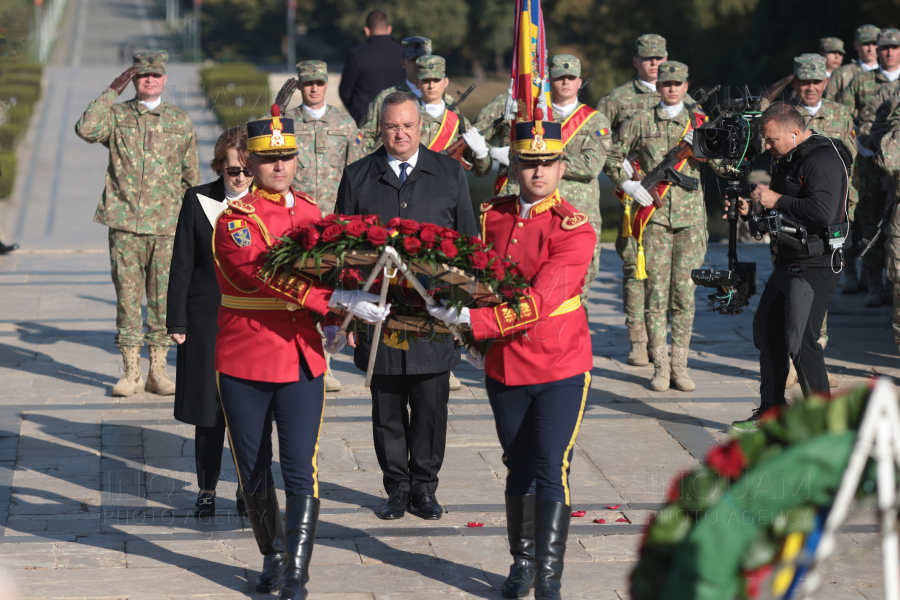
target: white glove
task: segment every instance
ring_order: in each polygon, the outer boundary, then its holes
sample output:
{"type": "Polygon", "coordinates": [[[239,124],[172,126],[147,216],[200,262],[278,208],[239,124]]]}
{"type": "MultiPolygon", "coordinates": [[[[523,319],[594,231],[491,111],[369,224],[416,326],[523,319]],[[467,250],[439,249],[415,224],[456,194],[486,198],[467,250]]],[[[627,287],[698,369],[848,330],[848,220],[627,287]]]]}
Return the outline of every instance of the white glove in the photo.
{"type": "Polygon", "coordinates": [[[390,313],[391,305],[389,304],[383,307],[377,306],[380,300],[379,296],[358,290],[335,290],[332,295],[329,301],[329,308],[338,307],[344,308],[354,316],[371,323],[376,323],[384,320],[390,313]]]}
{"type": "Polygon", "coordinates": [[[478,130],[471,126],[466,132],[461,135],[467,145],[474,153],[476,158],[481,159],[488,155],[488,147],[484,137],[478,130]]]}
{"type": "Polygon", "coordinates": [[[443,300],[441,305],[436,305],[428,306],[427,309],[430,315],[443,322],[455,325],[470,325],[469,308],[463,307],[459,313],[456,308],[450,308],[446,307],[447,301],[443,300]]]}
{"type": "Polygon", "coordinates": [[[325,350],[330,354],[337,354],[346,346],[347,340],[346,335],[340,334],[339,335],[340,327],[335,325],[332,325],[322,328],[326,338],[326,342],[324,346],[325,350]]]}
{"type": "Polygon", "coordinates": [[[502,147],[497,147],[491,148],[489,152],[492,158],[502,165],[505,166],[509,166],[509,146],[504,146],[502,147]]]}
{"type": "Polygon", "coordinates": [[[859,138],[857,138],[857,145],[859,154],[865,158],[869,158],[874,156],[875,152],[867,148],[860,142],[859,138]]]}
{"type": "Polygon", "coordinates": [[[653,202],[653,198],[647,190],[643,188],[643,187],[639,181],[628,180],[621,185],[621,189],[635,200],[642,206],[646,207],[651,205],[653,202]]]}
{"type": "Polygon", "coordinates": [[[634,173],[634,169],[631,163],[626,159],[622,161],[622,170],[629,179],[633,177],[634,173]]]}
{"type": "Polygon", "coordinates": [[[464,355],[465,360],[477,369],[483,370],[485,365],[485,357],[474,349],[468,348],[467,349],[468,354],[464,355]]]}
{"type": "Polygon", "coordinates": [[[689,132],[683,137],[683,141],[687,143],[687,145],[691,146],[693,142],[694,135],[694,131],[693,130],[689,132]]]}

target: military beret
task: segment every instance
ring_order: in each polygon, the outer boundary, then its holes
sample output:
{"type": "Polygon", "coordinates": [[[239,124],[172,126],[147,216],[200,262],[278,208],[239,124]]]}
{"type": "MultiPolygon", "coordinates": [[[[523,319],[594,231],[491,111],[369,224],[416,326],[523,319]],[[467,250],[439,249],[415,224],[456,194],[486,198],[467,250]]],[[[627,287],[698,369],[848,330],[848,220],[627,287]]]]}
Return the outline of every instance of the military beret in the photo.
{"type": "Polygon", "coordinates": [[[887,29],[882,29],[879,33],[877,40],[878,47],[887,46],[900,46],[900,30],[891,28],[887,29]]]}
{"type": "Polygon", "coordinates": [[[823,80],[827,79],[825,58],[819,54],[807,53],[794,58],[794,77],[800,80],[823,80]]]}
{"type": "Polygon", "coordinates": [[[872,43],[876,42],[881,29],[871,24],[867,24],[859,27],[855,33],[855,41],[862,43],[872,43]]]}
{"type": "Polygon", "coordinates": [[[574,56],[566,54],[558,55],[552,57],[550,63],[550,77],[555,78],[567,75],[571,75],[577,77],[581,77],[581,64],[579,59],[574,56]]]}
{"type": "Polygon", "coordinates": [[[769,184],[771,181],[771,177],[769,173],[765,170],[761,169],[757,169],[752,171],[749,175],[747,179],[749,183],[760,184],[769,184]]]}
{"type": "Polygon", "coordinates": [[[635,45],[635,49],[636,55],[643,57],[663,57],[667,56],[666,41],[664,37],[656,34],[644,34],[637,38],[635,45]]]}
{"type": "Polygon", "coordinates": [[[666,61],[659,65],[657,77],[659,82],[663,83],[673,81],[685,83],[688,79],[688,67],[686,64],[676,61],[666,61]]]}
{"type": "Polygon", "coordinates": [[[413,36],[401,40],[401,44],[403,48],[404,56],[407,60],[413,60],[420,56],[432,54],[432,42],[429,38],[418,36],[413,36]]]}
{"type": "Polygon", "coordinates": [[[826,37],[819,40],[819,52],[826,53],[837,52],[841,54],[846,54],[843,41],[841,39],[834,37],[826,37]]]}
{"type": "Polygon", "coordinates": [[[444,58],[440,56],[431,54],[421,56],[416,59],[416,64],[418,72],[418,77],[420,80],[431,79],[443,79],[446,75],[446,62],[444,58]]]}
{"type": "Polygon", "coordinates": [[[327,63],[315,60],[300,61],[297,65],[299,81],[303,83],[311,81],[319,81],[328,82],[327,63]]]}
{"type": "Polygon", "coordinates": [[[162,51],[140,52],[134,53],[133,58],[133,65],[137,71],[137,75],[153,74],[164,75],[168,56],[167,51],[162,51]]]}

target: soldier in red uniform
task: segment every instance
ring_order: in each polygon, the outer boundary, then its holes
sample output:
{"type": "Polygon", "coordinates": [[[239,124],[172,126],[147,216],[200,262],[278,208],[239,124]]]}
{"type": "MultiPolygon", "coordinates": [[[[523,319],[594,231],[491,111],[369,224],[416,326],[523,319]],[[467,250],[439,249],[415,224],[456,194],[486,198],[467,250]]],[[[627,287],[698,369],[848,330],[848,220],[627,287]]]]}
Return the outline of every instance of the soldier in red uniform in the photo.
{"type": "Polygon", "coordinates": [[[504,598],[525,598],[533,586],[536,600],[558,599],[571,509],[569,474],[574,444],[582,418],[591,378],[592,352],[587,317],[580,300],[583,282],[592,259],[596,235],[585,216],[560,197],[557,186],[565,170],[559,123],[531,121],[515,123],[514,168],[521,186],[520,196],[496,197],[481,205],[482,238],[506,259],[516,264],[514,269],[530,281],[518,314],[507,304],[481,309],[434,307],[428,311],[440,320],[470,328],[476,340],[494,340],[484,359],[470,351],[469,360],[486,371],[486,385],[507,467],[506,496],[509,541],[514,563],[502,588],[504,598]]]}
{"type": "Polygon", "coordinates": [[[311,314],[325,315],[337,305],[369,323],[383,320],[390,309],[377,306],[378,296],[357,291],[339,291],[294,271],[265,277],[259,273],[267,250],[286,232],[322,218],[314,198],[290,188],[298,164],[292,119],[281,118],[277,105],[273,106],[272,117],[248,123],[249,168],[255,180],[252,192],[240,200],[231,200],[216,222],[213,240],[216,274],[223,297],[218,316],[215,363],[227,428],[248,515],[265,565],[255,584],[259,592],[280,591],[279,599],[307,598],[306,584],[319,513],[317,451],[325,398],[323,376],[325,365],[322,341],[311,314]],[[281,466],[287,499],[286,524],[283,528],[271,472],[273,416],[277,424],[281,466]]]}

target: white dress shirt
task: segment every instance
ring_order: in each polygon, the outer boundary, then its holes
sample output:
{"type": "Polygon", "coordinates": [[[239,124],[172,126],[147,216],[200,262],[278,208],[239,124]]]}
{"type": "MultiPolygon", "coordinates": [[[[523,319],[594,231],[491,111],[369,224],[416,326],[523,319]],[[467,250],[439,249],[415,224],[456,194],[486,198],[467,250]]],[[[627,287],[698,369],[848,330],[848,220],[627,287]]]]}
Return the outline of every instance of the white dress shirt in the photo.
{"type": "Polygon", "coordinates": [[[564,119],[568,118],[577,107],[579,103],[578,103],[577,96],[569,105],[563,106],[558,105],[555,103],[551,103],[552,106],[554,117],[558,119],[564,119]]]}
{"type": "Polygon", "coordinates": [[[416,166],[419,153],[418,149],[414,155],[404,161],[394,157],[388,152],[388,164],[398,178],[399,180],[400,172],[400,164],[404,162],[410,165],[406,170],[407,177],[416,166]]]}
{"type": "Polygon", "coordinates": [[[444,112],[446,105],[442,99],[438,103],[430,104],[423,104],[425,110],[432,118],[436,119],[440,117],[444,112]]]}
{"type": "Polygon", "coordinates": [[[894,70],[889,72],[879,67],[879,69],[884,76],[891,82],[897,81],[900,76],[900,67],[894,70]]]}
{"type": "Polygon", "coordinates": [[[243,197],[249,193],[249,186],[243,191],[239,193],[234,190],[226,183],[225,186],[226,193],[225,196],[225,200],[235,200],[239,199],[243,197]]]}
{"type": "Polygon", "coordinates": [[[639,79],[639,80],[645,87],[654,92],[658,91],[657,90],[656,83],[649,83],[641,79],[639,79]]]}
{"type": "Polygon", "coordinates": [[[808,106],[801,104],[802,107],[807,110],[810,114],[814,116],[822,106],[822,101],[820,100],[817,105],[813,106],[808,106]]]}
{"type": "Polygon", "coordinates": [[[859,64],[863,70],[863,72],[871,71],[879,68],[879,63],[878,65],[877,61],[872,65],[867,65],[861,61],[859,59],[858,62],[859,64]]]}
{"type": "Polygon", "coordinates": [[[312,117],[317,120],[323,117],[327,109],[327,103],[323,103],[322,107],[319,109],[313,109],[308,106],[304,104],[302,106],[303,110],[312,117]]]}
{"type": "Polygon", "coordinates": [[[676,105],[670,106],[661,101],[659,106],[665,111],[669,118],[673,118],[677,116],[682,111],[684,107],[684,103],[683,101],[676,105]]]}
{"type": "Polygon", "coordinates": [[[140,101],[140,104],[144,105],[146,107],[150,110],[152,110],[158,107],[161,103],[161,98],[158,98],[154,101],[140,101]]]}

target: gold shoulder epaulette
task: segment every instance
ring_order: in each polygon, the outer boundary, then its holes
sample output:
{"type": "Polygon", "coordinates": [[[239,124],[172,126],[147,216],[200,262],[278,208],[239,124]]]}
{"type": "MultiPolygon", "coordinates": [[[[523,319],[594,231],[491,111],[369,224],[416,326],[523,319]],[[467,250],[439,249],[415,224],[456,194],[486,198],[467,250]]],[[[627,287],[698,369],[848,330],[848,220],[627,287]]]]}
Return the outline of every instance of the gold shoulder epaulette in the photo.
{"type": "Polygon", "coordinates": [[[519,197],[516,195],[508,195],[506,196],[497,196],[493,197],[482,203],[481,208],[481,212],[486,212],[492,209],[496,205],[497,205],[512,201],[519,197]]]}
{"type": "Polygon", "coordinates": [[[313,205],[317,205],[317,201],[310,195],[304,192],[294,191],[295,197],[299,196],[301,198],[305,200],[313,205]]]}
{"type": "Polygon", "coordinates": [[[248,215],[254,213],[255,209],[252,205],[236,199],[232,199],[227,202],[228,206],[235,210],[248,215]]]}
{"type": "Polygon", "coordinates": [[[589,222],[588,216],[584,214],[573,210],[564,202],[552,207],[553,213],[562,218],[561,227],[565,230],[573,230],[589,222]]]}

